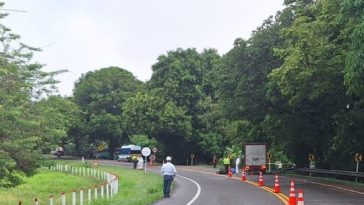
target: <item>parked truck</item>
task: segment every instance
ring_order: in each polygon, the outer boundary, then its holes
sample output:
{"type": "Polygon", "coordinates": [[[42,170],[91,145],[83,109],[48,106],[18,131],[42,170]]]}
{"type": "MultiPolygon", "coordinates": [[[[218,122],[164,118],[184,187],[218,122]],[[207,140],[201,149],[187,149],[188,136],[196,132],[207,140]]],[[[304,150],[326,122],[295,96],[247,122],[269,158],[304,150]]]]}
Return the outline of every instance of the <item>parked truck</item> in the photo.
{"type": "Polygon", "coordinates": [[[259,144],[246,144],[245,147],[245,166],[244,168],[246,172],[265,172],[266,170],[267,159],[266,144],[261,143],[259,144]]]}

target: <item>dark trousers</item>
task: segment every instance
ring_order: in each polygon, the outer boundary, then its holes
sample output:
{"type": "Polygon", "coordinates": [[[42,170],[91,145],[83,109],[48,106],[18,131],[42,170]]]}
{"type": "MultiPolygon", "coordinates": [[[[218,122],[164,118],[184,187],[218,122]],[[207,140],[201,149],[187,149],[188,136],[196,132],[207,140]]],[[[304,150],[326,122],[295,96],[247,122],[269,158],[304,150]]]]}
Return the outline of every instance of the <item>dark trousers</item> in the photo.
{"type": "Polygon", "coordinates": [[[225,164],[224,163],[225,173],[226,174],[228,174],[229,170],[229,166],[231,165],[225,164]]]}
{"type": "Polygon", "coordinates": [[[173,176],[171,175],[164,175],[164,185],[163,189],[164,197],[169,197],[170,195],[169,196],[171,185],[173,180],[173,176]]]}

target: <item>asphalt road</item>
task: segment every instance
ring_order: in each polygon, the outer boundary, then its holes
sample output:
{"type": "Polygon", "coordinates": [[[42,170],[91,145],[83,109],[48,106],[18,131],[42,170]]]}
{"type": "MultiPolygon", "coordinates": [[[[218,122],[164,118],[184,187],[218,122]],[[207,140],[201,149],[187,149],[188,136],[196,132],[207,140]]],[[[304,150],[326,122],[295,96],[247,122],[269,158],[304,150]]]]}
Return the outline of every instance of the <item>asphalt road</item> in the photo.
{"type": "Polygon", "coordinates": [[[235,204],[244,205],[249,205],[253,204],[258,205],[282,205],[283,203],[276,197],[272,194],[265,191],[259,188],[246,183],[242,183],[241,181],[228,178],[225,176],[218,176],[201,173],[182,170],[177,167],[178,173],[178,177],[176,178],[177,188],[170,198],[159,201],[154,205],[165,205],[169,204],[178,205],[185,205],[190,203],[196,205],[237,205],[235,204]],[[200,187],[200,191],[198,195],[198,187],[200,187]],[[195,197],[196,200],[192,201],[195,197]]]}
{"type": "MultiPolygon", "coordinates": [[[[344,205],[364,205],[364,187],[346,185],[341,183],[319,182],[309,179],[300,179],[300,177],[284,176],[284,175],[279,177],[280,187],[282,192],[287,196],[289,196],[290,183],[293,178],[295,182],[295,190],[297,194],[298,189],[302,189],[304,193],[304,199],[305,205],[344,205]]],[[[265,175],[264,178],[265,186],[273,188],[274,186],[274,175],[265,175]]],[[[248,180],[258,182],[258,175],[250,176],[250,174],[247,178],[248,180]]]]}
{"type": "MultiPolygon", "coordinates": [[[[274,175],[264,175],[265,188],[263,189],[255,185],[258,181],[258,175],[247,175],[247,182],[240,182],[241,175],[235,175],[231,178],[214,174],[216,170],[210,168],[194,166],[195,167],[177,166],[178,174],[174,182],[176,186],[172,193],[172,197],[158,201],[153,205],[208,205],[227,205],[231,204],[248,205],[283,205],[285,201],[269,191],[273,189],[274,185],[274,175]]],[[[348,185],[329,183],[316,182],[313,180],[307,180],[295,178],[295,184],[296,194],[298,189],[303,189],[304,194],[305,205],[364,205],[364,187],[352,187],[348,185]]],[[[284,195],[289,196],[289,192],[291,177],[284,176],[279,177],[281,191],[284,195]]],[[[120,166],[132,167],[131,163],[123,163],[112,161],[106,161],[101,163],[114,164],[120,166]]],[[[153,167],[150,171],[160,172],[160,167],[153,167]]]]}
{"type": "MultiPolygon", "coordinates": [[[[177,166],[178,174],[174,181],[175,185],[175,188],[171,194],[171,198],[163,199],[153,204],[156,205],[213,205],[237,205],[235,204],[244,205],[281,205],[284,203],[271,193],[269,193],[255,186],[253,186],[247,183],[243,183],[238,179],[234,179],[219,175],[215,175],[213,170],[210,169],[194,170],[187,169],[190,167],[177,166]]],[[[131,163],[127,163],[111,161],[99,161],[100,164],[110,164],[129,167],[132,167],[131,163]]],[[[160,173],[160,166],[156,166],[148,170],[160,173]]]]}

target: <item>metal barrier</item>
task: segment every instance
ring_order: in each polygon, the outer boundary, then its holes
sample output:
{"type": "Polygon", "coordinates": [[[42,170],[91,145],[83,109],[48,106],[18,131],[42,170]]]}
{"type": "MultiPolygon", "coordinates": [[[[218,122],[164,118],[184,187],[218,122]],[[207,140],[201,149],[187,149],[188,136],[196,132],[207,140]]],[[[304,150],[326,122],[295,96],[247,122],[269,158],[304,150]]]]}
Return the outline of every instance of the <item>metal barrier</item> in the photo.
{"type": "Polygon", "coordinates": [[[330,176],[336,178],[341,178],[339,179],[345,178],[346,180],[351,179],[358,181],[358,179],[360,179],[364,180],[364,173],[362,172],[343,171],[339,170],[333,170],[317,169],[299,168],[295,169],[290,170],[292,171],[300,173],[305,173],[310,175],[308,176],[316,175],[320,176],[322,175],[330,177],[330,176]]]}

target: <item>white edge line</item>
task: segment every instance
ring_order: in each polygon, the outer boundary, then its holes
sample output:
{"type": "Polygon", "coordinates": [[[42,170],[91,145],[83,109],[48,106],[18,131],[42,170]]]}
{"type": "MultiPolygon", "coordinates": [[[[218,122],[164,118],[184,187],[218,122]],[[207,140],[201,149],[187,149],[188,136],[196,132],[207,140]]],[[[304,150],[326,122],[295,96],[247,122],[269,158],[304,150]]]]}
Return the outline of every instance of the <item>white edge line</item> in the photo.
{"type": "Polygon", "coordinates": [[[311,182],[309,183],[316,184],[329,187],[342,190],[351,192],[359,194],[364,195],[364,193],[362,192],[361,192],[354,190],[349,189],[341,187],[339,187],[331,185],[321,183],[309,181],[311,182]]]}
{"type": "Polygon", "coordinates": [[[195,201],[196,201],[199,196],[201,192],[201,188],[199,184],[195,181],[189,178],[179,175],[176,176],[181,177],[190,181],[194,183],[197,187],[197,191],[195,195],[186,205],[190,205],[195,201]]]}
{"type": "MultiPolygon", "coordinates": [[[[354,190],[341,187],[337,186],[331,185],[326,184],[312,181],[304,179],[293,179],[296,181],[300,181],[307,182],[313,184],[315,184],[328,187],[335,189],[346,191],[358,194],[364,195],[364,193],[359,191],[354,190]]],[[[281,178],[285,178],[289,179],[289,177],[283,177],[281,178]]]]}

